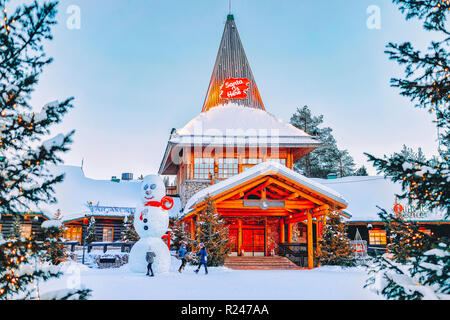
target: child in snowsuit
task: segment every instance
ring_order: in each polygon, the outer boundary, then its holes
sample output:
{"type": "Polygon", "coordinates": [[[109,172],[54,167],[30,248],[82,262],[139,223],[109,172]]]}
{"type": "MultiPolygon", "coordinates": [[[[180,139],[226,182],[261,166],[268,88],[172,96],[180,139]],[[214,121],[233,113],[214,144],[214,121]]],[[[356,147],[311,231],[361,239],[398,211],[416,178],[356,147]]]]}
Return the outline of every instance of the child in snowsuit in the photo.
{"type": "Polygon", "coordinates": [[[182,263],[178,270],[181,274],[181,272],[184,268],[186,263],[186,253],[187,255],[186,245],[184,244],[182,244],[180,250],[179,248],[178,252],[177,252],[179,257],[181,258],[182,262],[182,263]]]}
{"type": "Polygon", "coordinates": [[[201,243],[200,246],[201,248],[199,253],[196,254],[199,256],[200,256],[200,263],[198,267],[195,271],[197,274],[199,271],[201,266],[204,265],[205,269],[205,274],[208,274],[207,265],[207,257],[208,255],[205,247],[203,243],[201,243]]]}
{"type": "Polygon", "coordinates": [[[146,260],[148,264],[147,267],[147,274],[145,275],[149,276],[150,271],[151,273],[150,277],[151,276],[155,276],[154,275],[152,268],[152,264],[154,261],[154,257],[156,257],[156,254],[154,252],[150,251],[146,253],[146,260]]]}

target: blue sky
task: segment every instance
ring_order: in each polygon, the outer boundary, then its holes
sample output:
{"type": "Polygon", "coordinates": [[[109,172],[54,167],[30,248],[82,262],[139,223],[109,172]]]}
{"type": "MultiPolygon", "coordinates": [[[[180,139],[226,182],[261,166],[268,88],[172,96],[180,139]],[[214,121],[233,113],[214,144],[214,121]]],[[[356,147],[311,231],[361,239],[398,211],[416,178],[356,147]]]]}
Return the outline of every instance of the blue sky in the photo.
{"type": "MultiPolygon", "coordinates": [[[[75,97],[75,107],[53,133],[66,132],[75,127],[76,133],[72,150],[64,156],[66,165],[80,165],[83,157],[86,176],[103,179],[125,172],[148,174],[157,172],[171,128],[180,128],[200,112],[212,71],[228,10],[228,0],[170,0],[166,1],[112,0],[61,0],[58,17],[59,23],[54,30],[55,39],[46,45],[47,53],[56,60],[44,72],[33,96],[33,102],[37,109],[47,102],[71,96],[75,97]],[[70,16],[65,12],[70,5],[77,5],[81,10],[81,29],[69,30],[65,22],[70,16]]],[[[387,42],[412,40],[419,48],[425,48],[431,37],[416,21],[407,22],[390,0],[281,0],[233,0],[233,11],[239,32],[263,100],[268,111],[287,121],[298,106],[308,105],[315,114],[324,114],[325,125],[332,127],[340,148],[348,149],[359,165],[366,164],[365,151],[379,156],[401,150],[402,143],[415,148],[421,147],[428,156],[436,151],[436,131],[431,122],[432,117],[424,111],[413,108],[411,102],[398,94],[398,90],[389,86],[390,77],[402,75],[402,70],[383,53],[387,42]],[[366,27],[367,9],[372,4],[381,8],[381,30],[371,30],[366,27]]]]}

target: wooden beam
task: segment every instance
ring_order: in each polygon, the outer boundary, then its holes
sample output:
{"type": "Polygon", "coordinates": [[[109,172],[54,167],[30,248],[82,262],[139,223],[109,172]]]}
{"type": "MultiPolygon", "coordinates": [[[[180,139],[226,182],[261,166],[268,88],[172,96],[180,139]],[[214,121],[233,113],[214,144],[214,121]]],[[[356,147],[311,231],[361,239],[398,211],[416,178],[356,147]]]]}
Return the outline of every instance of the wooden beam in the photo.
{"type": "Polygon", "coordinates": [[[287,237],[287,241],[288,243],[292,243],[292,223],[287,223],[288,231],[287,237]]]}
{"type": "MultiPolygon", "coordinates": [[[[337,207],[337,209],[344,209],[347,207],[346,205],[335,200],[323,194],[320,194],[320,197],[331,203],[337,207]]],[[[304,185],[300,184],[302,189],[313,194],[318,194],[318,192],[304,185]]],[[[281,177],[283,179],[290,182],[295,185],[299,184],[299,183],[287,177],[283,177],[285,176],[281,177]]],[[[319,201],[323,202],[320,204],[327,204],[321,200],[319,201]]],[[[276,171],[274,174],[276,175],[276,171]]]]}
{"type": "Polygon", "coordinates": [[[310,202],[310,201],[289,200],[285,200],[285,208],[302,210],[307,209],[312,209],[316,207],[316,205],[315,204],[310,202]]]}
{"type": "MultiPolygon", "coordinates": [[[[258,177],[250,181],[253,181],[249,184],[243,185],[242,184],[231,189],[226,193],[221,195],[220,197],[214,197],[211,199],[215,202],[216,206],[217,204],[226,199],[230,198],[243,190],[248,189],[246,188],[251,188],[262,183],[266,182],[270,177],[267,176],[263,177],[258,177]]],[[[195,205],[194,210],[185,216],[183,219],[186,219],[196,214],[205,207],[206,203],[206,200],[203,201],[195,205]]]]}
{"type": "MultiPolygon", "coordinates": [[[[296,209],[301,210],[308,209],[312,209],[316,207],[313,203],[309,201],[295,200],[284,200],[280,199],[280,201],[284,201],[285,203],[285,209],[296,209]]],[[[234,209],[232,208],[241,209],[245,209],[244,204],[244,200],[224,200],[223,202],[216,204],[217,209],[218,208],[225,209],[234,209]]],[[[255,204],[254,208],[259,208],[256,201],[255,200],[255,204]]]]}
{"type": "Polygon", "coordinates": [[[314,260],[313,262],[314,257],[313,238],[313,229],[312,216],[310,212],[311,211],[307,211],[307,235],[308,263],[308,267],[309,269],[313,269],[314,265],[314,260]]]}
{"type": "Polygon", "coordinates": [[[278,184],[291,191],[292,192],[300,194],[303,197],[315,203],[320,205],[324,205],[325,204],[324,202],[309,195],[301,191],[300,191],[293,187],[281,181],[277,180],[273,178],[269,178],[272,182],[278,184]]]}
{"type": "Polygon", "coordinates": [[[190,227],[191,239],[194,240],[195,236],[194,221],[194,220],[192,217],[190,220],[190,227]]]}
{"type": "Polygon", "coordinates": [[[269,255],[267,253],[267,244],[268,234],[268,230],[267,217],[265,217],[264,222],[264,254],[265,256],[269,255]]]}
{"type": "Polygon", "coordinates": [[[302,214],[302,215],[297,216],[286,220],[286,222],[293,223],[302,222],[307,219],[307,215],[306,214],[302,214]]]}
{"type": "Polygon", "coordinates": [[[238,240],[237,238],[238,244],[238,256],[241,256],[242,237],[242,220],[240,219],[238,219],[238,240]]]}
{"type": "Polygon", "coordinates": [[[220,216],[229,217],[244,217],[242,216],[251,217],[283,217],[289,214],[285,210],[283,211],[275,211],[265,212],[269,210],[254,211],[256,210],[252,209],[254,210],[245,211],[238,209],[240,210],[230,211],[224,211],[219,213],[220,216]]]}
{"type": "Polygon", "coordinates": [[[328,210],[330,208],[329,205],[321,205],[323,206],[316,207],[313,211],[314,213],[320,211],[324,210],[328,210]]]}
{"type": "Polygon", "coordinates": [[[290,195],[287,199],[288,200],[294,199],[300,196],[299,195],[298,193],[294,193],[290,195]]]}
{"type": "Polygon", "coordinates": [[[240,192],[244,190],[247,190],[267,181],[271,178],[269,177],[259,177],[250,183],[242,185],[242,184],[230,190],[226,193],[221,196],[214,199],[216,203],[216,204],[240,192]]]}

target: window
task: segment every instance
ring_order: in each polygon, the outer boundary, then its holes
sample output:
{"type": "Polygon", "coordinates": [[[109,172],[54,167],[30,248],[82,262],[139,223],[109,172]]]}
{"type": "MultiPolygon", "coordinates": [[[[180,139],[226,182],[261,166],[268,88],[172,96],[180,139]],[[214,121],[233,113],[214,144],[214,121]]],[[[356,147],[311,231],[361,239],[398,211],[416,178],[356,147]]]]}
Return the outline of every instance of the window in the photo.
{"type": "Polygon", "coordinates": [[[373,230],[369,230],[369,243],[373,245],[385,245],[386,243],[386,231],[384,230],[375,229],[373,230]]]}
{"type": "Polygon", "coordinates": [[[235,175],[238,174],[238,159],[234,158],[221,158],[220,160],[219,158],[218,169],[218,177],[221,178],[227,178],[235,175]]]}
{"type": "Polygon", "coordinates": [[[103,242],[113,242],[113,235],[114,231],[113,227],[104,227],[103,230],[103,242]]]}
{"type": "Polygon", "coordinates": [[[70,226],[66,229],[65,234],[65,239],[69,241],[77,241],[80,243],[81,243],[82,235],[82,227],[80,226],[70,226]]]}
{"type": "Polygon", "coordinates": [[[421,232],[431,236],[432,234],[431,230],[426,228],[420,227],[419,230],[421,232]]]}
{"type": "Polygon", "coordinates": [[[29,238],[31,235],[32,229],[32,225],[30,224],[23,224],[21,227],[21,237],[29,238]]]}
{"type": "Polygon", "coordinates": [[[209,174],[214,175],[214,158],[195,158],[194,161],[194,179],[207,179],[209,178],[209,174]]]}
{"type": "Polygon", "coordinates": [[[245,164],[258,164],[262,162],[262,159],[254,158],[244,158],[246,159],[242,159],[242,163],[245,164]]]}

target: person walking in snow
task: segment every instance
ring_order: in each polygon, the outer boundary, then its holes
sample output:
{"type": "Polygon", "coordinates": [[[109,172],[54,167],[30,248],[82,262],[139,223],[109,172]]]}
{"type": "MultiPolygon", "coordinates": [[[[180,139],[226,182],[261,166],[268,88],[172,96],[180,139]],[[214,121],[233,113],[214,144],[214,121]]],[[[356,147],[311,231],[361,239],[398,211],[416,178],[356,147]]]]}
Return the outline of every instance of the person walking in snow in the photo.
{"type": "Polygon", "coordinates": [[[181,274],[181,271],[185,268],[186,260],[187,251],[186,249],[186,245],[184,243],[180,246],[182,247],[177,251],[178,256],[181,258],[182,262],[182,263],[178,270],[181,274]]]}
{"type": "Polygon", "coordinates": [[[146,254],[146,260],[148,264],[147,267],[147,276],[152,276],[153,278],[154,274],[152,269],[152,265],[154,261],[154,257],[156,257],[156,255],[155,253],[151,251],[151,247],[148,252],[146,254]],[[149,274],[151,271],[151,275],[149,274]]]}
{"type": "Polygon", "coordinates": [[[205,247],[203,243],[200,243],[200,249],[199,253],[196,254],[199,256],[200,256],[200,262],[198,267],[195,271],[197,274],[199,271],[201,266],[204,265],[205,269],[205,274],[208,274],[207,265],[207,257],[208,255],[205,247]]]}

